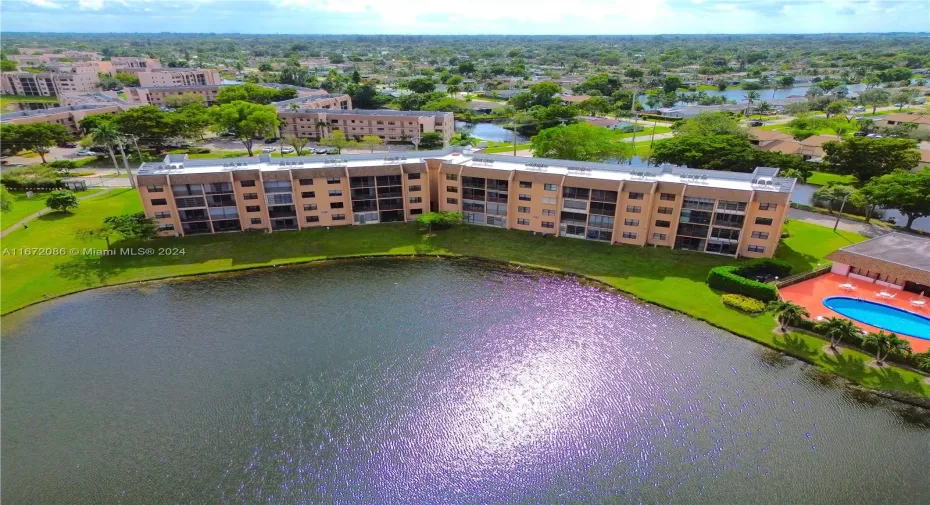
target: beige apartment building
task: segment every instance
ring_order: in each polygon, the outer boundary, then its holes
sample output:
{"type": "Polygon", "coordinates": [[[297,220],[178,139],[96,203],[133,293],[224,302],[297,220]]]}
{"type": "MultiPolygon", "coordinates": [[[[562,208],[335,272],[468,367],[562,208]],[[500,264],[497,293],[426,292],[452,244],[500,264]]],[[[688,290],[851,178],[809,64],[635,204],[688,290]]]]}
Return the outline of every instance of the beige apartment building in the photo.
{"type": "Polygon", "coordinates": [[[0,123],[24,124],[45,123],[57,123],[63,125],[75,136],[80,134],[79,122],[89,115],[106,114],[112,114],[124,111],[133,106],[120,100],[104,103],[73,105],[44,109],[21,111],[0,114],[0,123]]]}
{"type": "Polygon", "coordinates": [[[161,107],[165,107],[165,99],[169,96],[178,95],[188,93],[195,93],[204,96],[205,102],[208,106],[213,105],[221,86],[217,85],[200,85],[196,86],[175,86],[153,87],[130,87],[124,88],[124,92],[130,102],[144,105],[155,105],[161,107]]]}
{"type": "Polygon", "coordinates": [[[777,177],[778,169],[761,167],[750,173],[711,171],[668,166],[646,167],[481,154],[457,147],[437,151],[415,152],[406,157],[370,155],[313,156],[286,158],[257,157],[220,160],[188,160],[182,155],[171,155],[162,162],[142,164],[137,175],[145,214],[157,220],[164,236],[252,230],[271,231],[294,230],[320,226],[357,225],[410,220],[429,210],[460,211],[469,224],[637,246],[665,247],[742,257],[773,257],[796,180],[777,177]]]}
{"type": "Polygon", "coordinates": [[[132,73],[154,69],[158,69],[162,67],[160,60],[155,58],[137,57],[113,57],[110,59],[115,71],[128,72],[132,72],[132,73]]]}
{"type": "Polygon", "coordinates": [[[28,72],[9,72],[3,73],[0,79],[0,87],[4,93],[29,96],[58,96],[64,93],[95,91],[100,81],[97,72],[83,67],[73,67],[82,69],[81,71],[32,73],[28,72]]]}
{"type": "Polygon", "coordinates": [[[442,136],[444,144],[448,144],[454,132],[454,115],[450,112],[376,110],[340,110],[313,108],[305,108],[294,110],[279,108],[278,115],[282,122],[281,127],[282,134],[287,134],[314,139],[328,138],[333,131],[342,131],[347,139],[355,139],[370,135],[379,136],[387,142],[414,142],[425,132],[439,132],[442,136]]]}
{"type": "Polygon", "coordinates": [[[136,74],[140,81],[140,87],[194,86],[207,85],[220,85],[222,81],[218,71],[213,69],[158,68],[156,69],[150,69],[136,74]]]}

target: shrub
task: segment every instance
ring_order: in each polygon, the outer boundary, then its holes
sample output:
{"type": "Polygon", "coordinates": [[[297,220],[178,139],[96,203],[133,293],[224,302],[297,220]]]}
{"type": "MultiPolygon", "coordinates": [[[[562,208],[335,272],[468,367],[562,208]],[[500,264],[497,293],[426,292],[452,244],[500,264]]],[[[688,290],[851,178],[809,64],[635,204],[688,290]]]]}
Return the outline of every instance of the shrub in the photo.
{"type": "Polygon", "coordinates": [[[730,293],[740,294],[766,302],[774,300],[778,297],[777,289],[773,285],[756,281],[748,277],[766,274],[781,277],[787,276],[791,270],[791,265],[775,259],[758,259],[734,265],[715,267],[708,274],[707,283],[711,288],[730,293]]]}
{"type": "Polygon", "coordinates": [[[417,219],[418,223],[431,229],[441,230],[449,228],[455,224],[461,223],[463,219],[462,213],[441,211],[443,212],[430,212],[420,215],[417,219]]]}
{"type": "Polygon", "coordinates": [[[77,208],[79,204],[79,201],[72,191],[64,190],[55,190],[50,193],[46,200],[46,205],[54,211],[61,211],[70,212],[77,208]]]}
{"type": "Polygon", "coordinates": [[[724,305],[744,312],[753,313],[762,313],[765,309],[765,303],[761,301],[739,294],[723,294],[721,298],[724,305]]]}

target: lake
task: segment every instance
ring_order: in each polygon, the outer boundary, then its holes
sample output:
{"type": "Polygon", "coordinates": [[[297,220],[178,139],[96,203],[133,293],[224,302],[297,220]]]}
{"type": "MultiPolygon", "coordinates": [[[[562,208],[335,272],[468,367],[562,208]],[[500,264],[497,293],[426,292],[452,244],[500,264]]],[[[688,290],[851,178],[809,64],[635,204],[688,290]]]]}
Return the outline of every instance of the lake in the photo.
{"type": "MultiPolygon", "coordinates": [[[[455,128],[457,132],[466,132],[473,137],[482,140],[486,140],[509,143],[513,142],[513,132],[502,127],[502,124],[487,122],[468,123],[463,121],[455,121],[455,128]]],[[[516,139],[518,144],[527,142],[529,141],[527,137],[517,134],[516,139]]]]}
{"type": "Polygon", "coordinates": [[[333,504],[616,503],[770,504],[775,503],[927,503],[930,492],[930,420],[927,413],[854,392],[807,365],[688,317],[583,285],[571,279],[508,271],[463,261],[421,260],[370,260],[142,284],[79,293],[4,317],[2,349],[2,475],[4,504],[329,503],[333,504]]]}
{"type": "MultiPolygon", "coordinates": [[[[786,98],[790,96],[804,96],[811,87],[804,87],[796,86],[796,87],[774,90],[771,88],[756,90],[759,93],[761,101],[770,101],[774,99],[786,98]]],[[[724,96],[728,101],[732,101],[738,104],[743,104],[745,95],[749,91],[736,88],[729,88],[723,91],[717,90],[707,90],[703,91],[709,96],[724,96]]],[[[857,94],[867,89],[867,84],[860,83],[846,86],[850,94],[857,94]]],[[[646,104],[646,95],[641,95],[637,98],[641,103],[646,104]]]]}

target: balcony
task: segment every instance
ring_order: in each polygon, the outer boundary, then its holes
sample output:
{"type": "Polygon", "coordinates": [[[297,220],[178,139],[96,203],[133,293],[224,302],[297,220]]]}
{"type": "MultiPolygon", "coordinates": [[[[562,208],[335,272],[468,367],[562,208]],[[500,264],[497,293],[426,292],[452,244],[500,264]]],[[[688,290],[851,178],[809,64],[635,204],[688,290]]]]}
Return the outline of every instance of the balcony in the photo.
{"type": "Polygon", "coordinates": [[[742,202],[726,202],[722,201],[717,204],[716,211],[717,213],[721,213],[739,215],[745,215],[747,206],[747,204],[742,202]]]}
{"type": "Polygon", "coordinates": [[[563,199],[562,210],[570,212],[581,212],[586,213],[588,209],[588,202],[584,200],[563,199]]]}
{"type": "Polygon", "coordinates": [[[703,239],[706,238],[709,230],[708,226],[689,224],[680,224],[677,232],[679,236],[683,236],[694,237],[703,239]]]}
{"type": "Polygon", "coordinates": [[[292,217],[296,217],[296,211],[293,209],[289,210],[269,210],[269,215],[272,219],[292,217]]]}
{"type": "Polygon", "coordinates": [[[176,199],[175,203],[177,208],[187,208],[204,207],[206,206],[205,201],[203,197],[188,197],[184,198],[180,198],[176,199]]]}
{"type": "Polygon", "coordinates": [[[380,203],[378,211],[398,210],[402,210],[404,207],[402,202],[392,202],[388,203],[380,203]]]}
{"type": "Polygon", "coordinates": [[[724,227],[741,229],[744,224],[744,216],[741,215],[726,214],[722,215],[715,215],[713,222],[713,226],[719,226],[724,227]]]}
{"type": "Polygon", "coordinates": [[[403,196],[402,190],[398,189],[397,191],[390,191],[378,190],[378,199],[393,198],[402,198],[403,196]]]}

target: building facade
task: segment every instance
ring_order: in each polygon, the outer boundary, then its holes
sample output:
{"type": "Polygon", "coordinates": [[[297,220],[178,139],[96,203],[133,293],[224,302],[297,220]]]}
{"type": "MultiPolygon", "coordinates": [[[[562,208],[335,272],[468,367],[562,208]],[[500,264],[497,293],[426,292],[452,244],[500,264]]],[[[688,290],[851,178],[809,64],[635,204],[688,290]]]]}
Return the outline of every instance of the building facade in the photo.
{"type": "Polygon", "coordinates": [[[58,96],[67,93],[95,91],[100,80],[96,71],[83,71],[79,71],[34,73],[30,72],[4,72],[0,81],[4,93],[29,96],[58,96]]]}
{"type": "Polygon", "coordinates": [[[192,86],[207,85],[220,85],[222,81],[218,71],[214,69],[194,69],[172,68],[158,68],[156,69],[150,69],[136,74],[140,81],[140,87],[192,86]]]}
{"type": "Polygon", "coordinates": [[[197,86],[176,86],[154,87],[130,87],[124,88],[124,92],[130,102],[145,105],[153,105],[161,107],[165,107],[165,99],[170,96],[191,93],[202,95],[207,106],[213,105],[221,87],[218,85],[199,85],[197,86]]]}
{"type": "Polygon", "coordinates": [[[0,123],[23,124],[48,123],[55,123],[63,125],[75,136],[80,134],[79,124],[81,120],[90,115],[118,113],[128,109],[131,105],[124,102],[120,103],[115,101],[106,103],[75,105],[51,108],[13,112],[0,114],[0,123]]]}
{"type": "Polygon", "coordinates": [[[114,71],[129,72],[135,73],[136,72],[162,68],[161,61],[155,58],[135,57],[113,57],[109,60],[113,64],[114,71]]]}
{"type": "Polygon", "coordinates": [[[440,151],[417,152],[415,157],[388,157],[372,155],[311,156],[273,159],[267,155],[229,160],[185,160],[183,155],[166,158],[162,163],[144,163],[137,174],[145,213],[159,222],[163,236],[253,230],[271,231],[294,230],[319,226],[358,225],[411,220],[430,210],[461,212],[469,224],[636,246],[664,247],[743,257],[773,257],[796,180],[777,177],[778,169],[759,167],[751,174],[670,167],[643,167],[493,155],[476,155],[467,149],[450,148],[440,151]]]}
{"type": "MultiPolygon", "coordinates": [[[[278,115],[282,122],[281,127],[282,134],[288,134],[316,140],[329,137],[334,131],[342,131],[347,139],[358,139],[364,136],[379,136],[386,142],[413,142],[424,133],[437,132],[441,134],[444,144],[448,144],[455,130],[453,113],[447,112],[376,110],[341,110],[338,109],[304,108],[296,110],[279,108],[278,115]]],[[[351,108],[351,102],[347,105],[351,108]]]]}

